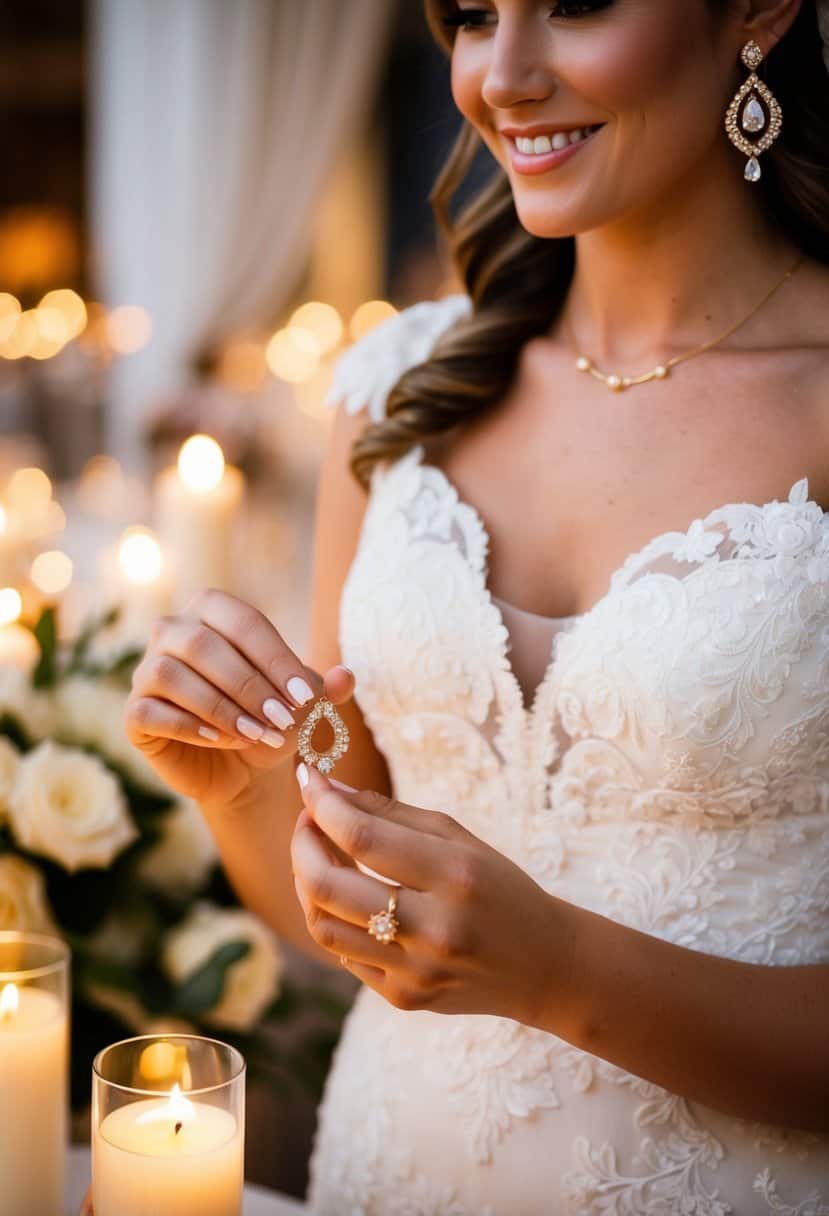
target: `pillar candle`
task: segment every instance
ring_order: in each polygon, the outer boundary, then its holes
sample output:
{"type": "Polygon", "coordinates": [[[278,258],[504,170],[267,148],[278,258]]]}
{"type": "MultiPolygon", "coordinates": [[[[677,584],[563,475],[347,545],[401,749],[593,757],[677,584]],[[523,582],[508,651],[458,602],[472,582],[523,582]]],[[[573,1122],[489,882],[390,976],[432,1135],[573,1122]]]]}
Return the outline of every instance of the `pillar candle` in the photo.
{"type": "Polygon", "coordinates": [[[68,1112],[68,1017],[58,997],[50,991],[4,981],[0,974],[0,1210],[4,1216],[53,1216],[62,1211],[68,1112]]]}

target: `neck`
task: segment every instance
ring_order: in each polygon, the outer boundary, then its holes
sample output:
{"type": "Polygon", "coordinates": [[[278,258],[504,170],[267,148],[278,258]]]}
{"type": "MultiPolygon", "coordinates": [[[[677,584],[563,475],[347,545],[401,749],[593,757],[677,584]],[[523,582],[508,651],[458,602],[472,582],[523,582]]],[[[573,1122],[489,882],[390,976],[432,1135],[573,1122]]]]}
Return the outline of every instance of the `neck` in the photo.
{"type": "MultiPolygon", "coordinates": [[[[654,364],[711,339],[749,313],[798,257],[798,249],[776,232],[762,211],[757,187],[744,181],[738,162],[729,156],[727,165],[718,162],[707,176],[698,166],[649,209],[577,235],[574,276],[563,312],[578,351],[625,373],[646,362],[654,364]]],[[[781,322],[772,318],[773,297],[749,322],[724,342],[724,347],[752,341],[773,344],[781,322]]]]}

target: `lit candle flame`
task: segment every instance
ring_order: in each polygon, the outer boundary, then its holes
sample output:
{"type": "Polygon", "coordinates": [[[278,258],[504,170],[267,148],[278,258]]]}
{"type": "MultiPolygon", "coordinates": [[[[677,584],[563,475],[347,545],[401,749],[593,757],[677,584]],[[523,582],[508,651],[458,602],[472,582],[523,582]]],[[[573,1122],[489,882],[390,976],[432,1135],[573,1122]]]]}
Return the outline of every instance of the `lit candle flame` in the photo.
{"type": "Polygon", "coordinates": [[[7,983],[0,993],[0,1022],[5,1023],[11,1021],[18,1011],[19,1005],[19,993],[17,987],[14,983],[7,983]]]}
{"type": "Polygon", "coordinates": [[[195,1117],[194,1105],[182,1095],[180,1087],[177,1082],[173,1087],[166,1104],[149,1110],[137,1118],[136,1123],[145,1124],[163,1121],[172,1123],[174,1132],[177,1136],[185,1123],[192,1122],[195,1117]]]}
{"type": "Polygon", "coordinates": [[[190,437],[181,447],[177,463],[179,477],[189,490],[199,493],[206,493],[216,488],[220,483],[224,474],[225,462],[221,446],[213,439],[206,435],[199,434],[190,437]]]}
{"type": "Polygon", "coordinates": [[[118,564],[129,582],[138,585],[148,585],[160,577],[163,566],[163,555],[159,544],[152,532],[148,529],[136,526],[125,530],[119,541],[117,558],[118,564]]]}

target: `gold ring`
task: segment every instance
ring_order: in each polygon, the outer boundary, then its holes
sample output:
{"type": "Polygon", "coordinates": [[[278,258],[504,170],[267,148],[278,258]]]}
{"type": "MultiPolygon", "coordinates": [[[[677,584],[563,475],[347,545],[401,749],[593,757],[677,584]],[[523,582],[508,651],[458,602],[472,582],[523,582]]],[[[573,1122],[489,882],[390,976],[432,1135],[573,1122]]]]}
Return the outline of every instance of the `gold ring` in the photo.
{"type": "Polygon", "coordinates": [[[395,914],[397,907],[397,896],[393,891],[388,898],[388,905],[386,909],[371,915],[368,921],[368,932],[377,939],[380,943],[385,944],[392,942],[395,938],[400,926],[395,914]]]}
{"type": "Polygon", "coordinates": [[[315,766],[321,773],[329,773],[333,768],[336,761],[349,749],[349,730],[331,702],[324,695],[316,702],[303,723],[297,735],[297,749],[306,764],[315,766]],[[329,720],[334,732],[334,743],[326,752],[320,753],[313,748],[310,741],[315,727],[323,715],[329,720]]]}

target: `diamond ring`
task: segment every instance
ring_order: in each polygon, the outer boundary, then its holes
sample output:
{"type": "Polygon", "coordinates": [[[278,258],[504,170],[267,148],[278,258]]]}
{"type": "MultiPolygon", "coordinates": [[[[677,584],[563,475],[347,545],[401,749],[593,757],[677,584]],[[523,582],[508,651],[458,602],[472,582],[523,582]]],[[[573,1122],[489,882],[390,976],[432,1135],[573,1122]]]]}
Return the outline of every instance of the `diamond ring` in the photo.
{"type": "Polygon", "coordinates": [[[397,895],[393,892],[389,895],[387,909],[373,914],[368,919],[368,932],[383,944],[388,944],[394,940],[400,926],[395,914],[397,907],[397,895]]]}

